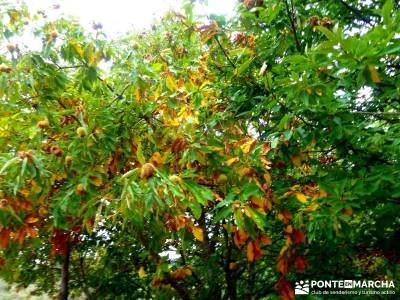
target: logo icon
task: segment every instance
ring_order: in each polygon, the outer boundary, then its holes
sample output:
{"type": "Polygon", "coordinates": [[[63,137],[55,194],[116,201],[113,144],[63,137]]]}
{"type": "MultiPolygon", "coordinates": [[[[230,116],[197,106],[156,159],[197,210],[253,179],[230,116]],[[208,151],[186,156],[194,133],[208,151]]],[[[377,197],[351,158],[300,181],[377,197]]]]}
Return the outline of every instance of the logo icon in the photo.
{"type": "Polygon", "coordinates": [[[302,280],[295,283],[295,294],[298,295],[305,295],[309,294],[310,287],[309,282],[308,280],[302,281],[302,280]]]}
{"type": "Polygon", "coordinates": [[[351,280],[344,280],[344,288],[353,288],[353,281],[351,280]]]}

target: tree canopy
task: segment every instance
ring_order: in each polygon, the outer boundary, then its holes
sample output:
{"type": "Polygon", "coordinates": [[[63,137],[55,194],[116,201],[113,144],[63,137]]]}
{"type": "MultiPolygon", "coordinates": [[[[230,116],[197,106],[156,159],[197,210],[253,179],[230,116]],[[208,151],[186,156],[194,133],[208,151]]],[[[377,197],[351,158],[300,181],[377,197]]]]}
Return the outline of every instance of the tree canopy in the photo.
{"type": "Polygon", "coordinates": [[[303,279],[399,279],[400,216],[400,15],[398,2],[377,0],[365,1],[243,0],[238,5],[238,14],[230,19],[214,15],[205,19],[194,15],[192,1],[186,1],[181,12],[170,12],[148,30],[111,39],[105,35],[100,23],[86,31],[75,19],[47,20],[45,12],[31,13],[25,5],[1,1],[0,30],[0,211],[0,277],[23,288],[34,283],[37,293],[58,294],[59,299],[82,295],[90,299],[294,299],[294,282],[303,279]],[[26,46],[21,40],[29,31],[41,45],[38,51],[26,46]]]}

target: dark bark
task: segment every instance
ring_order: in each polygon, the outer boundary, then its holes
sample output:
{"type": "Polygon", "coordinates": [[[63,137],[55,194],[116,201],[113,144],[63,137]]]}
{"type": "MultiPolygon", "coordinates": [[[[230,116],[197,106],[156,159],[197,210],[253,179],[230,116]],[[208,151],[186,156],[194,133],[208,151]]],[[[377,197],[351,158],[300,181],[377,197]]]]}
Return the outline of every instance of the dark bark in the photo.
{"type": "Polygon", "coordinates": [[[60,300],[68,300],[69,290],[68,291],[69,278],[69,274],[70,254],[70,246],[68,241],[67,243],[65,256],[62,264],[61,275],[61,281],[60,292],[58,298],[60,300]]]}
{"type": "Polygon", "coordinates": [[[235,300],[236,298],[236,290],[235,281],[232,272],[230,268],[231,258],[232,253],[231,252],[231,244],[229,241],[229,237],[228,233],[225,229],[224,232],[224,236],[226,251],[226,256],[224,269],[225,273],[225,278],[227,286],[227,292],[226,299],[231,300],[235,300]]]}

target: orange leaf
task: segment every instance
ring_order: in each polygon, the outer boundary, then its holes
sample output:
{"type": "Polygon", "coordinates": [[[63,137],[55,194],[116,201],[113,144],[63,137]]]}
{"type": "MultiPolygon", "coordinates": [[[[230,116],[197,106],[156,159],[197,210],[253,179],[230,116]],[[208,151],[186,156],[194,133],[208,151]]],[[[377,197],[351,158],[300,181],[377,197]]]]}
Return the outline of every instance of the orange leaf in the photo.
{"type": "Polygon", "coordinates": [[[103,180],[99,177],[95,176],[91,176],[93,177],[90,177],[91,181],[95,186],[100,187],[103,185],[103,180]]]}
{"type": "Polygon", "coordinates": [[[247,258],[249,262],[253,262],[254,260],[254,247],[253,242],[250,241],[247,245],[247,258]]]}
{"type": "Polygon", "coordinates": [[[351,216],[353,213],[353,211],[351,207],[346,207],[348,208],[344,208],[341,210],[343,214],[345,214],[349,216],[351,216]]]}
{"type": "Polygon", "coordinates": [[[277,267],[277,271],[283,274],[287,274],[289,270],[289,266],[288,261],[285,256],[281,256],[278,258],[277,267]]]}
{"type": "Polygon", "coordinates": [[[291,219],[292,219],[292,215],[291,212],[286,209],[282,212],[284,213],[279,213],[278,212],[277,217],[281,220],[286,224],[288,224],[291,219]]]}
{"type": "Polygon", "coordinates": [[[4,229],[3,227],[0,232],[0,245],[2,248],[6,248],[8,246],[11,232],[9,229],[4,229]]]}
{"type": "Polygon", "coordinates": [[[254,243],[253,241],[253,246],[254,258],[255,260],[259,260],[262,257],[263,253],[261,249],[260,244],[258,240],[257,239],[254,243]]]}
{"type": "Polygon", "coordinates": [[[292,239],[294,244],[297,245],[295,244],[305,243],[305,237],[304,233],[298,230],[294,229],[293,230],[293,231],[291,235],[292,239]]]}
{"type": "Polygon", "coordinates": [[[33,238],[38,238],[38,233],[36,229],[34,228],[32,227],[34,226],[26,226],[26,230],[27,234],[33,238]]]}
{"type": "Polygon", "coordinates": [[[270,170],[271,168],[272,162],[264,156],[260,156],[260,159],[263,165],[266,170],[270,170]]]}
{"type": "Polygon", "coordinates": [[[261,243],[264,245],[270,245],[272,244],[272,240],[266,235],[263,235],[261,238],[261,243]]]}
{"type": "Polygon", "coordinates": [[[265,156],[271,149],[270,144],[268,143],[264,143],[262,146],[262,151],[265,156]]]}
{"type": "Polygon", "coordinates": [[[248,238],[248,235],[246,231],[242,230],[239,230],[235,232],[234,237],[234,242],[237,247],[240,248],[240,246],[244,244],[248,238]]]}
{"type": "Polygon", "coordinates": [[[285,231],[284,229],[285,233],[290,234],[293,232],[293,228],[292,225],[288,225],[285,229],[285,231]]]}
{"type": "Polygon", "coordinates": [[[171,277],[178,281],[182,280],[187,277],[192,275],[192,272],[191,267],[182,267],[170,273],[171,277]]]}
{"type": "Polygon", "coordinates": [[[284,277],[281,277],[277,284],[275,286],[280,295],[282,300],[294,300],[295,298],[294,291],[292,287],[289,282],[286,281],[284,277]]]}
{"type": "Polygon", "coordinates": [[[29,224],[38,222],[39,220],[38,218],[34,217],[31,215],[27,216],[25,219],[25,223],[28,223],[29,224]]]}
{"type": "Polygon", "coordinates": [[[306,265],[307,267],[307,262],[304,256],[300,256],[296,257],[294,264],[295,267],[298,272],[304,272],[306,265]]]}

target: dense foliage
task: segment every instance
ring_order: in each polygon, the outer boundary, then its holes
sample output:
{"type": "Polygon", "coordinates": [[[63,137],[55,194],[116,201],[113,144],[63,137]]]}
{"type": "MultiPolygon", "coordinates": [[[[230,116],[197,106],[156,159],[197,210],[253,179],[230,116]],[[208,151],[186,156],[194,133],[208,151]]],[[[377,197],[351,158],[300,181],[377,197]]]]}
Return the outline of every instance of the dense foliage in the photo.
{"type": "Polygon", "coordinates": [[[22,287],[34,283],[38,293],[59,294],[60,299],[84,294],[88,299],[229,299],[294,298],[293,283],[301,279],[399,279],[400,245],[400,124],[400,17],[398,4],[391,1],[363,1],[335,0],[319,1],[285,0],[256,1],[244,0],[238,7],[238,15],[231,20],[216,15],[202,21],[192,13],[192,3],[187,2],[180,13],[169,13],[149,30],[111,40],[102,31],[101,24],[94,24],[92,31],[85,31],[77,21],[64,18],[49,21],[43,11],[35,15],[22,5],[18,6],[2,1],[0,25],[2,46],[0,51],[0,232],[1,278],[22,287]],[[14,42],[30,30],[42,44],[38,51],[14,42]]]}

